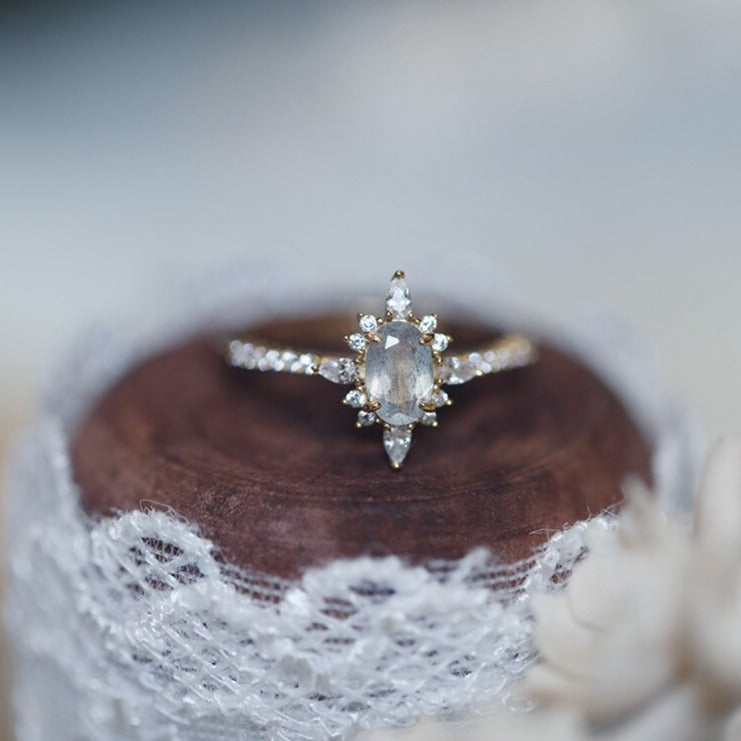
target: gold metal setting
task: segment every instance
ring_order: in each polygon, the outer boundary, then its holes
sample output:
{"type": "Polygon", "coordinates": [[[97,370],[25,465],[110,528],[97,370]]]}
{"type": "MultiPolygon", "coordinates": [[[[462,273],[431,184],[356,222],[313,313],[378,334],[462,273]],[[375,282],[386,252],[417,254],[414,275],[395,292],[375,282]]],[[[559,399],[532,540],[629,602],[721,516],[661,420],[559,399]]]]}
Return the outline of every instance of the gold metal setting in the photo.
{"type": "Polygon", "coordinates": [[[393,275],[386,301],[386,311],[380,315],[357,313],[358,329],[344,337],[352,356],[319,355],[315,353],[275,347],[255,339],[233,339],[226,344],[225,356],[230,365],[251,370],[286,372],[308,375],[319,375],[332,382],[353,387],[346,394],[343,403],[358,410],[355,426],[359,428],[380,425],[384,431],[384,445],[392,468],[400,469],[410,447],[413,433],[418,425],[438,427],[438,409],[451,405],[452,401],[443,389],[443,385],[457,385],[481,376],[525,366],[536,361],[537,351],[534,343],[520,335],[509,335],[496,339],[484,347],[458,355],[444,354],[454,339],[438,330],[438,317],[434,314],[419,317],[414,313],[403,270],[397,270],[393,275]],[[433,381],[431,393],[417,403],[421,415],[411,423],[394,426],[383,420],[378,413],[384,404],[371,396],[366,385],[366,356],[369,345],[382,342],[381,328],[388,322],[407,322],[420,332],[419,343],[429,348],[433,366],[433,381]]]}

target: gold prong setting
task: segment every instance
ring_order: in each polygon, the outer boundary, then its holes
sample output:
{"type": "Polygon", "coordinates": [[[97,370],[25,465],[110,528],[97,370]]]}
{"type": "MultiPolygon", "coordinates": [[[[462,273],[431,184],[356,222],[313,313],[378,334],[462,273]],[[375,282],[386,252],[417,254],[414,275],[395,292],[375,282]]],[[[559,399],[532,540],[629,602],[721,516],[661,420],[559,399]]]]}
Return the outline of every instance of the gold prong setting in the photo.
{"type": "Polygon", "coordinates": [[[449,335],[441,333],[435,333],[430,340],[432,350],[436,353],[441,353],[445,351],[453,339],[449,335]]]}
{"type": "Polygon", "coordinates": [[[356,352],[359,352],[365,349],[367,343],[367,339],[363,334],[359,333],[353,333],[345,337],[345,341],[346,341],[350,349],[356,352]]]}
{"type": "Polygon", "coordinates": [[[366,396],[362,389],[358,388],[354,388],[347,393],[343,400],[343,403],[353,408],[364,408],[367,402],[366,396]]]}
{"type": "Polygon", "coordinates": [[[431,427],[437,427],[438,425],[437,413],[434,411],[428,411],[423,414],[420,420],[420,424],[431,427]]]}
{"type": "Polygon", "coordinates": [[[345,395],[344,403],[357,410],[356,427],[361,428],[377,424],[383,427],[383,443],[392,468],[400,469],[411,446],[413,432],[417,424],[433,428],[438,426],[438,409],[450,404],[450,399],[441,387],[444,381],[441,372],[444,361],[442,354],[452,340],[451,336],[437,331],[439,318],[434,313],[418,317],[413,313],[411,296],[405,278],[404,271],[398,270],[393,274],[386,298],[385,312],[380,316],[364,313],[357,314],[358,331],[348,335],[345,339],[350,349],[355,352],[354,364],[358,371],[355,380],[355,387],[345,395]],[[383,406],[381,400],[374,398],[366,386],[366,360],[371,347],[382,345],[385,341],[391,346],[395,339],[387,335],[388,324],[402,322],[411,325],[419,334],[418,344],[428,349],[432,364],[432,382],[428,392],[418,404],[419,410],[410,423],[392,424],[379,413],[383,406]]]}
{"type": "Polygon", "coordinates": [[[358,324],[361,332],[365,334],[367,337],[375,333],[378,327],[378,320],[374,315],[358,313],[358,324]]]}
{"type": "Polygon", "coordinates": [[[274,346],[259,337],[226,339],[223,350],[226,362],[233,367],[262,372],[270,371],[321,377],[335,384],[350,386],[343,399],[344,404],[356,411],[356,427],[383,426],[383,446],[394,469],[400,468],[411,446],[413,431],[417,425],[437,427],[439,409],[453,403],[441,386],[461,384],[478,377],[530,365],[538,359],[538,349],[534,342],[521,334],[510,334],[496,338],[488,344],[461,354],[445,353],[453,338],[438,329],[438,315],[428,314],[418,318],[413,312],[411,297],[403,271],[396,271],[392,277],[386,297],[384,312],[380,315],[361,313],[357,314],[357,329],[344,337],[350,352],[346,355],[322,354],[295,348],[274,346]]]}

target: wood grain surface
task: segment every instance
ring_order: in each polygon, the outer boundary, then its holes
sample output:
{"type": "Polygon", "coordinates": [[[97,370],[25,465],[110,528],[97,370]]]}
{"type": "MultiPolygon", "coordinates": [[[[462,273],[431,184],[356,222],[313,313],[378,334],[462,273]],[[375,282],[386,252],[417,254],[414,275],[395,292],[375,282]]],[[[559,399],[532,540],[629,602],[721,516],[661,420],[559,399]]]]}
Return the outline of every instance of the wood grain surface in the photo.
{"type": "MultiPolygon", "coordinates": [[[[196,524],[223,549],[224,557],[237,564],[289,578],[336,557],[398,554],[412,561],[461,557],[474,546],[486,546],[505,561],[525,557],[553,531],[619,501],[625,476],[636,473],[648,480],[650,449],[618,400],[581,362],[551,347],[543,347],[537,365],[448,388],[455,405],[441,410],[439,429],[417,427],[411,452],[401,471],[391,471],[382,448],[380,427],[354,430],[354,411],[340,404],[346,389],[319,378],[243,371],[227,367],[214,348],[214,337],[199,336],[144,361],[101,397],[78,429],[73,445],[74,470],[88,511],[103,514],[142,507],[170,507],[196,524]]],[[[350,327],[331,316],[298,322],[277,321],[254,330],[261,336],[285,343],[300,337],[317,348],[329,350],[350,327]]],[[[443,329],[456,336],[455,350],[492,336],[487,327],[447,324],[443,329]]]]}

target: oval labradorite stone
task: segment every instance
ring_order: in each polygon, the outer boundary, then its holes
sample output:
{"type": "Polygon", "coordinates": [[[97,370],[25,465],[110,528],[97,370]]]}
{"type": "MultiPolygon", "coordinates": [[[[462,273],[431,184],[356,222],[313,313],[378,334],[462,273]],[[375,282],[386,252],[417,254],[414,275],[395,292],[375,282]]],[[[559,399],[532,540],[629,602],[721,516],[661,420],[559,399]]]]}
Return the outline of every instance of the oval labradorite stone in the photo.
{"type": "Polygon", "coordinates": [[[424,414],[418,403],[432,395],[434,384],[434,361],[429,346],[420,344],[421,333],[414,325],[406,321],[392,321],[381,326],[378,331],[381,341],[369,343],[366,351],[365,366],[365,385],[369,398],[381,404],[376,413],[385,422],[394,426],[407,425],[418,420],[424,414]]]}

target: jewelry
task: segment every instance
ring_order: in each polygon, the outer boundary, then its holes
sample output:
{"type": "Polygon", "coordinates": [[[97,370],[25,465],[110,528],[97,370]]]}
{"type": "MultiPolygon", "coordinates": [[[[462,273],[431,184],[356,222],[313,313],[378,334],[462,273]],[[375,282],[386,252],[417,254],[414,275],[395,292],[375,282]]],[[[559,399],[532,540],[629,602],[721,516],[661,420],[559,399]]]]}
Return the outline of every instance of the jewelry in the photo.
{"type": "Polygon", "coordinates": [[[413,429],[418,424],[434,427],[438,424],[437,410],[452,403],[442,386],[460,384],[480,376],[526,366],[536,361],[537,351],[533,342],[521,335],[507,335],[473,351],[458,355],[443,355],[453,338],[437,330],[438,320],[436,314],[417,318],[413,313],[410,293],[403,271],[397,271],[392,278],[385,302],[385,314],[379,317],[369,314],[358,314],[358,331],[344,338],[355,357],[321,354],[270,345],[255,338],[232,339],[226,343],[225,357],[229,365],[249,370],[270,371],[320,376],[334,383],[354,386],[344,397],[345,404],[358,410],[355,427],[366,427],[378,423],[383,426],[383,443],[392,468],[400,468],[410,448],[413,429]]]}

